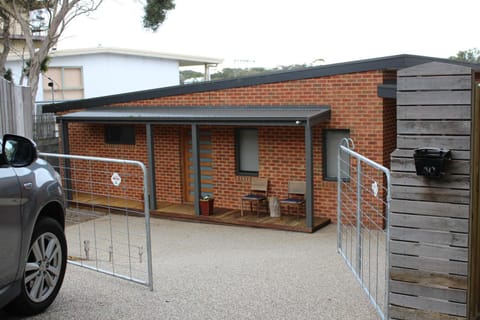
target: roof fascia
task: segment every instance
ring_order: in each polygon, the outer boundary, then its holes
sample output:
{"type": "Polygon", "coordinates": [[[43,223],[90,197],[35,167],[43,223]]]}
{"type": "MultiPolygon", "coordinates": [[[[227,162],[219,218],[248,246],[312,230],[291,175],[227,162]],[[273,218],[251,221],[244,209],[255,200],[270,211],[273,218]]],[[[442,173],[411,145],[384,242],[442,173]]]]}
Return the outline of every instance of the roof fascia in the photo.
{"type": "MultiPolygon", "coordinates": [[[[212,125],[246,125],[269,126],[297,126],[314,125],[324,121],[328,121],[331,116],[331,109],[327,106],[315,107],[316,113],[312,114],[296,115],[287,115],[276,117],[266,115],[253,117],[249,116],[240,116],[236,115],[230,116],[226,115],[222,116],[215,115],[211,116],[201,116],[191,115],[180,117],[159,117],[158,115],[128,116],[114,112],[100,113],[100,115],[87,111],[75,113],[71,113],[64,116],[59,117],[60,120],[68,122],[101,123],[149,123],[164,124],[187,125],[193,124],[212,125]]],[[[197,106],[192,108],[197,109],[197,106]]]]}
{"type": "Polygon", "coordinates": [[[146,118],[144,119],[127,119],[119,118],[103,119],[105,120],[77,117],[79,118],[63,118],[59,120],[62,122],[77,122],[94,124],[149,124],[172,125],[190,125],[194,124],[212,126],[260,126],[264,127],[285,126],[289,126],[293,127],[304,126],[308,123],[313,126],[309,121],[302,121],[299,123],[289,120],[268,121],[240,120],[225,121],[201,120],[182,121],[174,120],[169,121],[165,120],[158,120],[146,118]]]}
{"type": "Polygon", "coordinates": [[[312,127],[322,122],[327,121],[331,119],[331,109],[329,108],[328,110],[318,115],[311,117],[310,118],[308,121],[309,125],[312,127]]]}

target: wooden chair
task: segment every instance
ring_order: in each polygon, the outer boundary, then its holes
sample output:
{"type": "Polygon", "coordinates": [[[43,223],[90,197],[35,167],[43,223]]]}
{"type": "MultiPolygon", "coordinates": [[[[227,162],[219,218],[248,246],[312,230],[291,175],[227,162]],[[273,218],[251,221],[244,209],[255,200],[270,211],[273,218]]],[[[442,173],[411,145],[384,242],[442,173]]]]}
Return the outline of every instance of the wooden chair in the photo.
{"type": "Polygon", "coordinates": [[[288,184],[288,194],[286,199],[280,200],[280,206],[286,206],[289,214],[290,214],[290,208],[294,208],[296,216],[305,215],[305,203],[306,185],[306,181],[290,181],[288,184]]]}
{"type": "Polygon", "coordinates": [[[260,206],[265,204],[267,213],[268,211],[268,179],[264,178],[252,177],[251,182],[250,193],[246,195],[241,198],[241,216],[245,215],[244,214],[244,202],[246,201],[250,203],[250,212],[253,212],[254,207],[258,217],[260,210],[260,206]]]}

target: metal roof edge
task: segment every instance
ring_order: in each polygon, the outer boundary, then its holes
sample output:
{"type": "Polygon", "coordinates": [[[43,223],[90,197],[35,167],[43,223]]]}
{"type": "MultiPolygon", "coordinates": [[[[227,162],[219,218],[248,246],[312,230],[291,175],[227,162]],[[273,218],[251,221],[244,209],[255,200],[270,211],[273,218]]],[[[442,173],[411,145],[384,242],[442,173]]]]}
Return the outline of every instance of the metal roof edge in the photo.
{"type": "Polygon", "coordinates": [[[100,107],[90,109],[71,113],[58,117],[59,122],[65,122],[132,123],[143,123],[148,122],[178,124],[194,123],[211,124],[235,124],[280,125],[295,126],[307,124],[311,126],[330,119],[331,115],[331,110],[330,106],[324,105],[287,105],[283,106],[200,106],[196,107],[192,106],[180,107],[152,106],[140,107],[130,106],[114,107],[110,106],[100,107]],[[255,112],[245,113],[245,111],[255,111],[257,110],[262,112],[255,112]]]}
{"type": "Polygon", "coordinates": [[[71,101],[61,103],[44,105],[43,112],[60,112],[75,109],[96,107],[98,106],[119,103],[126,103],[136,100],[143,100],[162,97],[219,90],[289,81],[344,74],[352,73],[365,72],[375,70],[396,70],[424,63],[435,61],[445,61],[450,63],[466,65],[480,69],[480,65],[465,63],[453,60],[404,54],[399,55],[353,61],[308,68],[298,70],[274,72],[258,75],[232,79],[204,82],[153,89],[93,98],[71,101]]]}

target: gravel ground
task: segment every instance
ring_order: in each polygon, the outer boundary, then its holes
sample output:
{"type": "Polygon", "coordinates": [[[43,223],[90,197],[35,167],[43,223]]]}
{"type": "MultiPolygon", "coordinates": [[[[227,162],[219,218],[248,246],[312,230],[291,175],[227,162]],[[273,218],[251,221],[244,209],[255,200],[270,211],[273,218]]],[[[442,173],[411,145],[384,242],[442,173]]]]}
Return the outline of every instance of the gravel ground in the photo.
{"type": "MultiPolygon", "coordinates": [[[[375,311],[352,274],[336,251],[336,225],[330,225],[313,234],[308,234],[250,228],[222,226],[152,219],[152,237],[154,292],[140,285],[68,264],[63,286],[56,300],[44,314],[30,318],[36,320],[69,319],[275,319],[378,319],[375,311]]],[[[0,319],[19,319],[5,315],[0,311],[0,319]]]]}

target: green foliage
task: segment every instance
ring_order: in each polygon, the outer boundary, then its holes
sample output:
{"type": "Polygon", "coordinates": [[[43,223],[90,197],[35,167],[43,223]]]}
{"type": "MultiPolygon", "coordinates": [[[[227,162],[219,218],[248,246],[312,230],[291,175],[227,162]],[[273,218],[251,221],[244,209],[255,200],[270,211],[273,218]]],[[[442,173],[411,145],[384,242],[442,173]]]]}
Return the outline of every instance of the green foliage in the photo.
{"type": "Polygon", "coordinates": [[[204,76],[203,73],[195,71],[189,70],[184,70],[180,71],[180,81],[182,84],[186,81],[184,80],[195,78],[199,78],[204,76]]]}
{"type": "Polygon", "coordinates": [[[213,80],[228,79],[248,76],[257,75],[271,71],[273,71],[264,68],[260,68],[259,67],[255,68],[248,68],[244,69],[238,68],[225,68],[221,71],[211,75],[211,79],[213,80]]]}
{"type": "MultiPolygon", "coordinates": [[[[48,67],[51,59],[48,55],[42,62],[40,66],[40,70],[43,74],[44,73],[48,71],[48,67]]],[[[23,71],[26,76],[28,76],[30,72],[31,60],[29,59],[25,61],[25,66],[23,70],[23,71]]]]}
{"type": "Polygon", "coordinates": [[[144,8],[145,14],[143,18],[143,23],[145,28],[150,29],[156,31],[159,27],[164,21],[167,15],[167,11],[175,8],[174,0],[147,0],[144,8]]]}
{"type": "Polygon", "coordinates": [[[294,65],[280,66],[272,70],[277,71],[289,71],[294,70],[307,68],[309,66],[305,64],[296,64],[294,65]]]}
{"type": "Polygon", "coordinates": [[[11,69],[7,69],[3,76],[4,78],[5,79],[9,81],[13,81],[12,69],[11,71],[11,69]]]}
{"type": "Polygon", "coordinates": [[[470,49],[463,51],[458,51],[457,55],[449,57],[449,59],[454,60],[467,62],[474,63],[480,63],[480,50],[477,48],[472,48],[474,49],[470,49]]]}
{"type": "MultiPolygon", "coordinates": [[[[215,73],[211,74],[211,80],[222,80],[243,77],[259,75],[268,73],[279,72],[294,71],[292,70],[304,69],[310,67],[309,65],[305,64],[297,64],[293,65],[280,66],[275,68],[268,69],[262,67],[246,68],[225,68],[215,73]]],[[[180,72],[180,77],[182,85],[185,80],[193,78],[199,78],[204,76],[203,73],[190,70],[185,70],[180,72]]]]}
{"type": "Polygon", "coordinates": [[[275,68],[269,69],[264,68],[260,67],[252,68],[247,68],[243,69],[239,68],[225,68],[221,71],[211,75],[211,80],[219,80],[236,78],[241,77],[258,75],[268,73],[282,71],[290,71],[309,67],[305,64],[300,65],[296,64],[297,65],[280,66],[275,68]]]}

